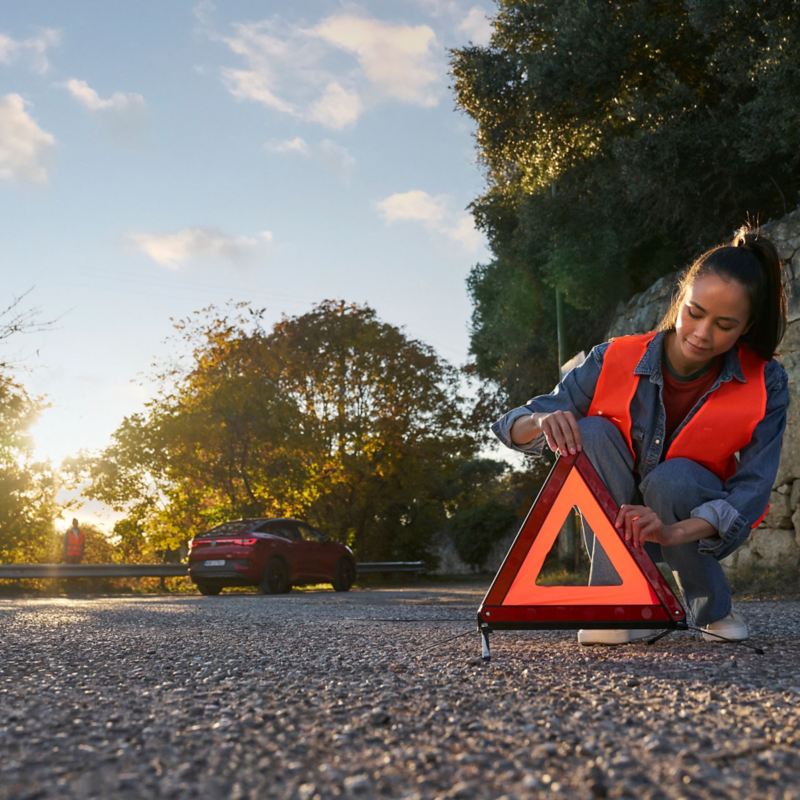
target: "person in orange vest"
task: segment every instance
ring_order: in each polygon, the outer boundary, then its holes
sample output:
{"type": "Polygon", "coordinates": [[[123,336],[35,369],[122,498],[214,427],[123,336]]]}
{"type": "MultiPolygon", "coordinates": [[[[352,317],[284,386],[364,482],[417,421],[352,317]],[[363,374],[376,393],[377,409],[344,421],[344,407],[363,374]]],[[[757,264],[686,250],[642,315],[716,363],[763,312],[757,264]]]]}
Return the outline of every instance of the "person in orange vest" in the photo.
{"type": "MultiPolygon", "coordinates": [[[[774,245],[755,229],[742,228],[730,243],[714,247],[702,254],[681,277],[671,305],[655,332],[621,337],[596,346],[583,363],[568,373],[553,391],[508,412],[493,425],[493,432],[508,446],[526,453],[539,453],[545,444],[558,453],[586,452],[620,508],[616,528],[633,547],[643,547],[654,560],[664,560],[678,579],[690,614],[706,641],[745,640],[750,634],[744,618],[732,609],[731,592],[719,561],[736,550],[765,515],[779,463],[789,397],[787,374],[773,357],[786,328],[787,314],[780,259],[774,245]]],[[[584,541],[591,559],[589,585],[618,584],[617,573],[585,524],[584,541]]],[[[654,636],[654,631],[610,629],[578,631],[580,644],[621,644],[654,636]]]]}
{"type": "Polygon", "coordinates": [[[63,559],[65,563],[76,564],[81,562],[84,554],[85,536],[79,526],[77,519],[73,519],[71,528],[67,530],[64,540],[64,557],[63,559]]]}

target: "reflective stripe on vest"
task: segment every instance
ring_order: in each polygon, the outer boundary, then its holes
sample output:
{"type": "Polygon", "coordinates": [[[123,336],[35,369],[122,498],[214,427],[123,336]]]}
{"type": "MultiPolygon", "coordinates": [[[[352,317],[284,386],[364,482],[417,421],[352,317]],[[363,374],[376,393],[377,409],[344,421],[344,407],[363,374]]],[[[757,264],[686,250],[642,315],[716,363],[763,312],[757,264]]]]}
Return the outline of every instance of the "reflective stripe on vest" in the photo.
{"type": "MultiPolygon", "coordinates": [[[[745,384],[734,378],[720,386],[708,396],[703,404],[672,441],[664,458],[687,458],[705,467],[724,481],[736,472],[735,454],[748,444],[756,427],[765,415],[767,395],[764,374],[766,362],[747,347],[739,345],[737,349],[745,384]]],[[[622,337],[612,340],[607,350],[588,415],[607,417],[619,429],[633,454],[630,405],[641,378],[633,372],[656,334],[651,333],[622,337]]]]}
{"type": "Polygon", "coordinates": [[[66,553],[66,557],[78,557],[82,555],[84,540],[84,535],[82,531],[75,531],[72,529],[67,530],[66,553]]]}

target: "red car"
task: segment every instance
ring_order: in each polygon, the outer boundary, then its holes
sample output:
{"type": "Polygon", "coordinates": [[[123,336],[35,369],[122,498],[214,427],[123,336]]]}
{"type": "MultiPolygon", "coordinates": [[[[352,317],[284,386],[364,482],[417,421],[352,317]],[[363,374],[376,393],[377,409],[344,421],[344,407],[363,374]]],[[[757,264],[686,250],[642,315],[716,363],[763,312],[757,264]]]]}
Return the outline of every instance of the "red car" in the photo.
{"type": "Polygon", "coordinates": [[[288,592],[292,585],[323,582],[331,582],[335,591],[349,591],[356,574],[353,554],[350,548],[331,540],[321,532],[304,522],[286,518],[273,519],[257,518],[227,522],[195,537],[190,544],[189,575],[203,595],[217,595],[224,586],[254,585],[259,587],[262,593],[277,594],[288,592]]]}

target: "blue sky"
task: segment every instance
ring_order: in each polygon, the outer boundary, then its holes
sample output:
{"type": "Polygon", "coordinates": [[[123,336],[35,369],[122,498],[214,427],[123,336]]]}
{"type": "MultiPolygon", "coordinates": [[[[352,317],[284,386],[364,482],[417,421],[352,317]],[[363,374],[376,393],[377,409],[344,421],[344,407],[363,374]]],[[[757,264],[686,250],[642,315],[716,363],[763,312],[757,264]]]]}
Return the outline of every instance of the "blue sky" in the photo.
{"type": "Polygon", "coordinates": [[[470,306],[464,283],[471,266],[488,258],[485,245],[464,208],[483,188],[469,119],[456,109],[447,74],[447,47],[486,42],[494,6],[489,0],[405,0],[401,2],[130,2],[103,0],[0,2],[0,257],[4,305],[28,289],[25,306],[37,308],[40,320],[57,320],[51,329],[12,341],[0,357],[18,362],[20,378],[33,393],[47,396],[50,406],[33,429],[38,454],[55,462],[78,449],[100,449],[125,415],[139,409],[153,389],[147,382],[151,364],[169,357],[170,321],[212,303],[243,300],[268,308],[268,322],[303,312],[325,297],[368,303],[386,320],[432,345],[453,364],[467,360],[470,306]]]}

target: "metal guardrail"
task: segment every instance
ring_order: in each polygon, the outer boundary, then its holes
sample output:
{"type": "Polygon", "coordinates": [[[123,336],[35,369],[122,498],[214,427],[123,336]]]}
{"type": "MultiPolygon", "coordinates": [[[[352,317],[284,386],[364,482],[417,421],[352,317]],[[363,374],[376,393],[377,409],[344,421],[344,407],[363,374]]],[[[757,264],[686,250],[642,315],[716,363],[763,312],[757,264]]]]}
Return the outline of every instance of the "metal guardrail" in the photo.
{"type": "Polygon", "coordinates": [[[414,562],[361,562],[356,564],[356,570],[358,574],[378,573],[389,572],[420,573],[425,571],[425,566],[423,561],[416,561],[414,562]]]}
{"type": "Polygon", "coordinates": [[[102,578],[119,577],[171,577],[187,575],[187,564],[67,564],[59,563],[57,564],[0,564],[0,578],[12,579],[35,578],[65,578],[88,577],[102,578]]]}
{"type": "MultiPolygon", "coordinates": [[[[184,576],[188,575],[187,564],[0,564],[0,579],[71,578],[156,577],[162,578],[184,576]]],[[[424,561],[414,562],[362,562],[356,564],[357,574],[363,574],[399,572],[404,573],[419,573],[425,570],[424,561]]]]}

